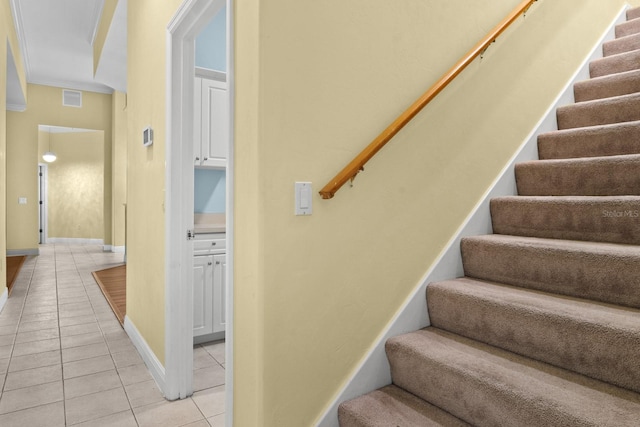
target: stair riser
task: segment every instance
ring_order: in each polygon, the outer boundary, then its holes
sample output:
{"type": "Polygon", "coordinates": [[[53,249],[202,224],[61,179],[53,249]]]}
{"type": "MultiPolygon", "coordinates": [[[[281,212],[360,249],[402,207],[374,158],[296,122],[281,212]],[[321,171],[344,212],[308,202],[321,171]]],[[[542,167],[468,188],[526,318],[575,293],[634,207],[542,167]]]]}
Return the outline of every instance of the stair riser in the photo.
{"type": "Polygon", "coordinates": [[[636,391],[640,391],[640,359],[636,356],[640,350],[640,323],[635,331],[626,330],[551,310],[538,306],[526,306],[526,300],[502,301],[495,295],[484,295],[479,292],[465,293],[460,289],[449,290],[445,281],[427,286],[427,298],[431,325],[447,331],[591,377],[636,391]]]}
{"type": "Polygon", "coordinates": [[[616,25],[615,30],[615,37],[618,38],[625,37],[633,34],[640,33],[640,19],[631,19],[623,23],[616,25]]]}
{"type": "Polygon", "coordinates": [[[558,131],[543,134],[538,137],[538,150],[540,160],[555,159],[590,157],[636,154],[640,153],[640,123],[633,123],[612,126],[584,129],[576,129],[562,132],[558,131]]]}
{"type": "Polygon", "coordinates": [[[619,96],[640,92],[640,70],[632,71],[579,82],[574,85],[574,97],[576,102],[582,102],[619,96]]]}
{"type": "Polygon", "coordinates": [[[600,252],[592,252],[544,247],[487,242],[481,239],[468,238],[461,241],[461,250],[465,275],[484,280],[506,283],[525,288],[626,306],[640,308],[640,254],[632,254],[624,251],[604,250],[600,252]]]}
{"type": "Polygon", "coordinates": [[[635,121],[640,120],[640,95],[627,95],[622,97],[610,98],[603,100],[579,103],[561,107],[556,110],[557,115],[558,129],[568,129],[617,123],[635,121]]]}
{"type": "Polygon", "coordinates": [[[627,52],[634,50],[640,49],[640,34],[635,34],[627,37],[617,39],[607,42],[603,44],[603,53],[604,57],[627,52]]]}
{"type": "Polygon", "coordinates": [[[626,17],[627,21],[634,20],[632,19],[640,18],[640,8],[631,8],[633,9],[628,9],[626,13],[626,17]]]}
{"type": "Polygon", "coordinates": [[[618,243],[640,245],[640,202],[636,199],[609,201],[611,200],[591,200],[587,201],[575,200],[573,204],[568,200],[551,201],[541,200],[532,201],[513,198],[501,198],[492,200],[490,204],[493,229],[494,233],[508,235],[537,237],[572,240],[618,243]]]}
{"type": "Polygon", "coordinates": [[[625,195],[640,195],[640,155],[607,158],[570,160],[535,161],[517,164],[515,170],[518,194],[525,196],[562,196],[569,195],[588,196],[625,195]]]}
{"type": "Polygon", "coordinates": [[[603,76],[640,69],[640,51],[632,51],[592,61],[589,65],[590,74],[591,78],[595,78],[603,76]]]}

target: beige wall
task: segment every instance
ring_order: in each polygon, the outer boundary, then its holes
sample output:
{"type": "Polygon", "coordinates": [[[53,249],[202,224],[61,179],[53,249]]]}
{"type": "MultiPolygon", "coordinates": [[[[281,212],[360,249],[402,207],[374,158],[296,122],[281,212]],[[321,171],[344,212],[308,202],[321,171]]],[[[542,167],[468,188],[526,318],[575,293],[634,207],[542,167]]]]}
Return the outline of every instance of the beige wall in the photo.
{"type": "Polygon", "coordinates": [[[104,227],[104,131],[66,133],[52,133],[39,131],[39,158],[48,150],[54,151],[57,156],[56,161],[48,164],[47,192],[48,238],[58,238],[103,239],[104,227]]]}
{"type": "Polygon", "coordinates": [[[127,122],[126,105],[127,95],[120,92],[114,92],[112,99],[112,133],[113,137],[112,150],[112,202],[113,213],[112,244],[117,247],[121,247],[125,245],[125,212],[127,177],[127,122]]]}
{"type": "MultiPolygon", "coordinates": [[[[366,167],[352,189],[345,188],[331,201],[315,199],[313,216],[293,217],[293,183],[297,180],[311,180],[317,190],[511,9],[519,0],[473,3],[464,0],[391,2],[379,0],[356,1],[236,0],[235,5],[236,102],[235,145],[235,274],[234,417],[237,426],[304,426],[313,424],[502,168],[533,127],[624,1],[578,0],[541,1],[446,91],[366,167]]],[[[160,360],[164,361],[164,214],[166,26],[181,1],[140,0],[128,3],[128,223],[128,315],[160,360]],[[146,149],[139,142],[143,127],[154,127],[154,145],[146,149]]]]}
{"type": "Polygon", "coordinates": [[[164,364],[164,323],[165,293],[164,255],[165,245],[164,232],[165,228],[164,217],[165,150],[166,64],[165,46],[167,25],[182,1],[176,0],[158,2],[154,0],[137,0],[128,2],[127,126],[128,130],[127,168],[127,315],[160,361],[164,364]],[[146,126],[152,126],[154,133],[154,144],[148,147],[141,144],[142,132],[146,126]]]}
{"type": "Polygon", "coordinates": [[[7,248],[14,250],[34,249],[38,247],[37,166],[41,160],[38,156],[38,124],[89,129],[104,131],[104,165],[105,169],[103,202],[104,214],[104,234],[105,244],[111,244],[111,147],[112,143],[111,128],[111,95],[83,91],[83,108],[66,107],[62,106],[62,89],[53,87],[28,84],[27,110],[23,112],[7,112],[7,179],[10,184],[7,189],[7,248]],[[27,197],[27,205],[18,205],[18,197],[27,197]]]}
{"type": "Polygon", "coordinates": [[[578,0],[539,1],[525,17],[470,68],[367,166],[352,188],[343,188],[332,201],[314,197],[314,214],[309,217],[293,217],[293,185],[295,180],[310,180],[317,191],[352,157],[520,1],[508,0],[489,2],[408,0],[400,3],[379,0],[351,1],[245,0],[236,2],[236,130],[235,355],[234,401],[236,426],[311,426],[434,261],[458,227],[553,100],[624,1],[578,0]]]}

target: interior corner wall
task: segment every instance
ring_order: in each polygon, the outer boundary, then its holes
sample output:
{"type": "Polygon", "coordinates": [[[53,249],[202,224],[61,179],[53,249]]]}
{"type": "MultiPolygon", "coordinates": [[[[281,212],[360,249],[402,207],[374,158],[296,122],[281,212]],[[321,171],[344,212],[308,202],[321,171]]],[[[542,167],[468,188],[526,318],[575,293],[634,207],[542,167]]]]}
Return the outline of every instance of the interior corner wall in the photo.
{"type": "Polygon", "coordinates": [[[126,214],[127,190],[127,141],[128,137],[127,132],[127,112],[126,108],[127,94],[119,92],[114,92],[112,99],[112,135],[113,139],[112,146],[112,216],[113,220],[112,237],[112,245],[115,247],[125,247],[126,214]]]}
{"type": "Polygon", "coordinates": [[[159,2],[155,0],[128,1],[127,102],[127,237],[127,316],[142,336],[159,361],[164,365],[165,351],[165,199],[166,83],[166,49],[167,27],[182,1],[174,0],[159,2]],[[153,145],[144,147],[141,141],[143,129],[149,126],[153,129],[153,145]]]}
{"type": "Polygon", "coordinates": [[[241,425],[286,426],[313,425],[318,419],[484,193],[551,104],[625,1],[577,0],[540,0],[478,60],[474,61],[447,89],[366,166],[351,188],[347,185],[330,200],[313,197],[313,216],[294,216],[294,181],[311,181],[316,192],[481,38],[519,4],[518,0],[487,2],[416,0],[393,2],[381,0],[354,1],[244,0],[235,5],[235,228],[235,300],[234,335],[234,421],[241,425]]]}
{"type": "Polygon", "coordinates": [[[62,88],[28,84],[27,110],[23,112],[7,111],[7,182],[12,183],[7,188],[7,250],[32,250],[38,248],[39,237],[37,197],[38,193],[37,166],[41,160],[38,156],[38,125],[42,124],[47,125],[98,130],[104,131],[104,228],[102,237],[107,245],[111,244],[111,147],[112,143],[111,104],[111,95],[83,91],[82,108],[62,106],[62,88]],[[18,204],[18,198],[27,198],[27,204],[18,204]]]}

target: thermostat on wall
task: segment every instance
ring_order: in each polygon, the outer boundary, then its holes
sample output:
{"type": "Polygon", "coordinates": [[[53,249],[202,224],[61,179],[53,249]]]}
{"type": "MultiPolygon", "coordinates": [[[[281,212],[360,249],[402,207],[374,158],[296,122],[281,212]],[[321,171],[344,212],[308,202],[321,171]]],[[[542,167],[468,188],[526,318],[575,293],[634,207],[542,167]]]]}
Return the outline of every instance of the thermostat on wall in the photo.
{"type": "Polygon", "coordinates": [[[153,144],[153,131],[151,127],[149,126],[150,127],[146,127],[143,131],[143,145],[145,146],[149,146],[153,144]]]}

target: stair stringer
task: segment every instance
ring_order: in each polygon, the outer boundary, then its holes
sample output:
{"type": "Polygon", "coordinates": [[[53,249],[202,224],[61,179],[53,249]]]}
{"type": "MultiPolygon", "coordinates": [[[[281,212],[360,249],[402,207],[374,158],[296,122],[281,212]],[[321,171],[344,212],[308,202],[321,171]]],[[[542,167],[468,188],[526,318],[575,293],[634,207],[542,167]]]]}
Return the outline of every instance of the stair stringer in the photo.
{"type": "Polygon", "coordinates": [[[627,3],[621,9],[616,18],[598,40],[590,52],[536,125],[491,185],[471,211],[435,261],[420,280],[412,293],[380,334],[343,386],[336,394],[315,425],[319,427],[339,427],[337,412],[338,407],[341,402],[354,398],[391,383],[390,367],[385,351],[385,343],[389,338],[423,328],[430,325],[427,307],[425,303],[426,288],[428,283],[464,276],[460,247],[461,238],[470,236],[493,234],[489,205],[491,198],[517,195],[517,190],[514,171],[515,163],[538,160],[537,136],[543,133],[558,130],[556,115],[556,109],[561,106],[575,103],[573,87],[576,82],[589,79],[589,62],[603,57],[602,48],[603,42],[615,39],[615,26],[625,21],[625,12],[630,7],[627,3]]]}

